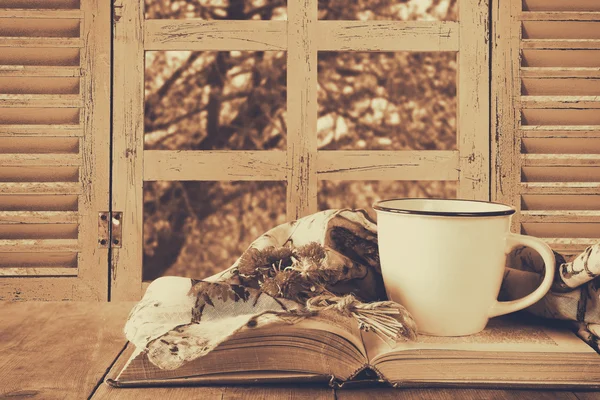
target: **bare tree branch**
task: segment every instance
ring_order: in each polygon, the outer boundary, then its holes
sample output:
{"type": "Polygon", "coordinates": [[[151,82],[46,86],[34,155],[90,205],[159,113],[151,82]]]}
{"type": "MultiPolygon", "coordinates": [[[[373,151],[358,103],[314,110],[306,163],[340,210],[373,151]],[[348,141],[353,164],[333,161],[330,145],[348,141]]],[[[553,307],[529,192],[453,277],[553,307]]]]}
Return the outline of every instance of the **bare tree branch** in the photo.
{"type": "Polygon", "coordinates": [[[198,58],[203,52],[192,52],[186,61],[175,70],[171,76],[167,79],[165,81],[161,87],[147,97],[145,107],[145,115],[148,116],[152,115],[157,103],[162,99],[173,85],[192,65],[198,58]]]}

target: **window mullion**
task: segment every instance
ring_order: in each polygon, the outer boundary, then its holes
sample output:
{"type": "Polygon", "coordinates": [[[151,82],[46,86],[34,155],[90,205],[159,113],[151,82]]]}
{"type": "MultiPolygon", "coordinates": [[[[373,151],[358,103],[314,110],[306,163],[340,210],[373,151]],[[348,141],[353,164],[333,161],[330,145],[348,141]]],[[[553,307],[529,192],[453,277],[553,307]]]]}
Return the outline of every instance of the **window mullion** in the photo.
{"type": "Polygon", "coordinates": [[[287,166],[288,170],[287,189],[287,216],[290,221],[317,211],[317,174],[316,165],[317,143],[317,28],[317,0],[288,1],[288,43],[287,66],[287,166]]]}

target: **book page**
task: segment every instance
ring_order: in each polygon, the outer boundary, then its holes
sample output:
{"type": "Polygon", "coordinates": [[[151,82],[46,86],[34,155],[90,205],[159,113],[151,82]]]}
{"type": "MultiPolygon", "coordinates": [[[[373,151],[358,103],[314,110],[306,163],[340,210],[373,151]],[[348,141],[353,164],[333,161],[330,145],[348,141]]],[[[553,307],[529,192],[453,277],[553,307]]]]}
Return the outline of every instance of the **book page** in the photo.
{"type": "Polygon", "coordinates": [[[307,318],[293,325],[294,328],[308,329],[325,331],[333,333],[345,339],[354,345],[364,356],[366,362],[367,354],[362,339],[360,330],[358,327],[358,323],[352,317],[346,317],[335,311],[324,311],[319,313],[319,315],[307,318]]]}
{"type": "Polygon", "coordinates": [[[393,344],[387,343],[372,334],[364,334],[363,338],[369,359],[373,363],[385,358],[389,358],[395,355],[400,356],[404,352],[423,350],[490,352],[501,352],[524,353],[534,352],[555,353],[595,353],[592,349],[567,328],[551,322],[544,323],[534,318],[529,322],[521,317],[508,316],[491,319],[483,332],[474,335],[455,337],[439,337],[423,335],[419,335],[416,341],[393,344]]]}
{"type": "Polygon", "coordinates": [[[123,384],[142,381],[162,381],[192,378],[198,381],[204,380],[213,381],[232,379],[233,374],[241,380],[248,379],[247,373],[261,373],[261,379],[280,379],[303,380],[326,376],[341,380],[348,380],[353,373],[366,364],[366,352],[362,343],[358,326],[355,320],[335,312],[324,312],[317,316],[302,319],[293,324],[278,323],[257,328],[245,328],[204,356],[195,359],[175,369],[160,369],[149,360],[147,353],[141,353],[130,362],[118,376],[117,382],[123,384]]]}

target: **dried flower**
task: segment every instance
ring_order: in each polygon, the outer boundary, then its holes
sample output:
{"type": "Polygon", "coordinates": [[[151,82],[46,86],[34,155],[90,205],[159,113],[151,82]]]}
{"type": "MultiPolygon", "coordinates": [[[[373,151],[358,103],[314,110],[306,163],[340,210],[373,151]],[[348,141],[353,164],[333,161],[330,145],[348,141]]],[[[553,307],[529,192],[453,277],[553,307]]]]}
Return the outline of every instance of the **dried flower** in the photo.
{"type": "Polygon", "coordinates": [[[280,297],[282,293],[281,292],[281,288],[273,278],[265,278],[263,281],[259,282],[260,288],[263,292],[271,296],[276,297],[280,297]]]}
{"type": "Polygon", "coordinates": [[[323,246],[317,242],[310,242],[310,243],[300,247],[296,251],[296,255],[300,258],[306,260],[315,264],[321,264],[326,257],[326,252],[323,246]]]}

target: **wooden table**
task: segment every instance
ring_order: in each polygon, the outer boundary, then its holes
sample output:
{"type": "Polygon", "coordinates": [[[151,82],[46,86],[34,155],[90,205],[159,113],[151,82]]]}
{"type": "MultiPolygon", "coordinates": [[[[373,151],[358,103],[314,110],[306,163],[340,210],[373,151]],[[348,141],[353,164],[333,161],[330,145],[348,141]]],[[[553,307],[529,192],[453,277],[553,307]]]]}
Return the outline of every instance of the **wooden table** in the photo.
{"type": "Polygon", "coordinates": [[[300,399],[312,400],[405,399],[560,399],[583,400],[600,399],[600,393],[587,392],[506,390],[448,389],[409,389],[399,390],[384,388],[334,390],[326,387],[265,386],[259,387],[202,387],[115,389],[102,382],[113,364],[125,361],[118,359],[126,344],[122,330],[128,313],[134,303],[32,302],[0,302],[0,399],[77,399],[170,399],[300,399]]]}

